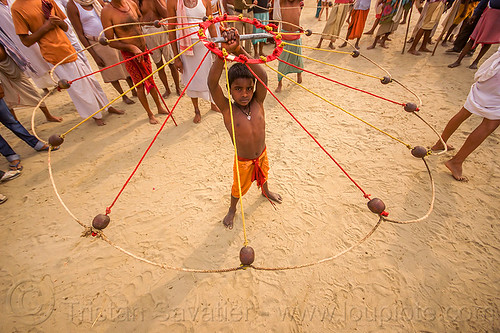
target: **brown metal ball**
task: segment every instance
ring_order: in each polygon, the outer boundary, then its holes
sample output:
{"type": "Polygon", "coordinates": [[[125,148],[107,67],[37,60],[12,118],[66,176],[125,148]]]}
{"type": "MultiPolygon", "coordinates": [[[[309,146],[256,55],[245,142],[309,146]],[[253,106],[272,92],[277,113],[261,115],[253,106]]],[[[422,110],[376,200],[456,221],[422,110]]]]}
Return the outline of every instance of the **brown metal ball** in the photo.
{"type": "Polygon", "coordinates": [[[358,50],[354,50],[352,54],[352,57],[355,58],[359,57],[360,53],[358,50]]]}
{"type": "Polygon", "coordinates": [[[58,135],[56,134],[54,134],[49,137],[48,141],[51,146],[54,147],[60,146],[64,141],[65,140],[58,135]]]}
{"type": "Polygon", "coordinates": [[[311,36],[312,34],[312,30],[311,29],[307,29],[305,32],[306,37],[307,36],[311,36]]]}
{"type": "Polygon", "coordinates": [[[105,36],[100,36],[102,37],[99,37],[98,41],[101,45],[105,46],[109,45],[109,41],[108,40],[105,36]]]}
{"type": "Polygon", "coordinates": [[[161,28],[161,25],[159,20],[155,20],[153,23],[154,27],[159,28],[161,28]]]}
{"type": "Polygon", "coordinates": [[[61,89],[69,89],[71,85],[68,81],[69,80],[64,79],[60,79],[58,82],[58,87],[61,89]]]}
{"type": "Polygon", "coordinates": [[[246,266],[251,265],[254,261],[255,257],[255,253],[252,247],[248,246],[245,246],[241,248],[240,253],[240,261],[242,265],[246,266]]]}
{"type": "Polygon", "coordinates": [[[109,216],[103,214],[99,214],[93,219],[92,226],[96,229],[97,229],[101,230],[106,228],[110,222],[110,220],[109,216]]]}
{"type": "Polygon", "coordinates": [[[385,205],[383,201],[381,199],[377,198],[373,198],[367,203],[368,207],[373,213],[378,214],[380,215],[385,209],[385,205]]]}
{"type": "Polygon", "coordinates": [[[422,146],[416,146],[411,150],[411,154],[415,157],[420,158],[424,158],[428,153],[428,149],[422,146]]]}
{"type": "Polygon", "coordinates": [[[390,77],[386,76],[384,76],[382,80],[381,78],[381,83],[384,84],[388,84],[392,82],[392,79],[390,77]]]}
{"type": "Polygon", "coordinates": [[[404,110],[408,112],[413,112],[418,110],[418,108],[416,104],[414,103],[406,103],[404,107],[404,110]]]}

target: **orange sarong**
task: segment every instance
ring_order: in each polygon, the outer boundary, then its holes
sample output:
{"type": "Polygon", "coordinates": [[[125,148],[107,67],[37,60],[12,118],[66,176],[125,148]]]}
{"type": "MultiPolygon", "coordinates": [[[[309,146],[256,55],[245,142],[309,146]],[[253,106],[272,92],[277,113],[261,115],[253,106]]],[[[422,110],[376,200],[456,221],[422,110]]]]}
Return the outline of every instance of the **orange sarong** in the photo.
{"type": "Polygon", "coordinates": [[[348,29],[352,29],[347,39],[352,39],[361,38],[364,29],[368,14],[369,10],[352,10],[350,21],[348,28],[348,29]]]}
{"type": "MultiPolygon", "coordinates": [[[[268,178],[269,164],[267,154],[267,149],[265,148],[261,155],[255,159],[249,159],[238,157],[238,164],[240,177],[241,187],[241,191],[242,195],[246,194],[255,180],[257,181],[257,186],[260,187],[266,182],[268,178]]],[[[233,183],[231,193],[232,197],[239,198],[238,180],[237,178],[236,161],[233,167],[233,183]]]]}

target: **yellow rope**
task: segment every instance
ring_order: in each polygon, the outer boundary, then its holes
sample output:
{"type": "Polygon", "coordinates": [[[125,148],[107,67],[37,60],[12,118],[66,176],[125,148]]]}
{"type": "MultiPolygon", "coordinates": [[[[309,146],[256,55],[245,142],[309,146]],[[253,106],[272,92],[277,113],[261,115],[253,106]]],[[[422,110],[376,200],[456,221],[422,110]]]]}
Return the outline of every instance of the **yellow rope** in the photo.
{"type": "Polygon", "coordinates": [[[238,155],[236,141],[234,122],[232,108],[232,103],[229,83],[228,74],[227,61],[226,57],[228,52],[223,48],[224,62],[225,71],[227,90],[228,88],[229,100],[229,107],[232,130],[233,143],[235,154],[235,163],[237,176],[238,186],[239,195],[242,219],[242,224],[244,240],[244,246],[248,246],[248,241],[246,233],[245,218],[243,205],[242,200],[241,182],[240,177],[238,161],[238,155]]]}
{"type": "Polygon", "coordinates": [[[301,56],[307,59],[326,65],[337,68],[343,70],[366,76],[381,80],[384,78],[378,77],[373,75],[360,72],[350,69],[345,68],[338,66],[325,62],[312,58],[302,55],[301,55],[285,49],[282,50],[284,51],[297,56],[301,56]]]}
{"type": "Polygon", "coordinates": [[[132,39],[137,38],[151,36],[159,34],[167,33],[176,31],[180,30],[189,29],[194,27],[198,27],[198,25],[189,25],[191,26],[187,26],[179,28],[169,30],[165,30],[152,33],[139,35],[116,38],[108,40],[108,42],[109,42],[132,39]]]}
{"type": "Polygon", "coordinates": [[[339,109],[349,115],[353,117],[362,122],[378,131],[399,142],[404,145],[409,149],[413,149],[414,148],[410,145],[379,128],[353,114],[316,93],[305,87],[301,84],[295,81],[283,74],[277,70],[269,66],[268,63],[264,63],[266,66],[278,74],[284,77],[314,95],[333,106],[339,109]]]}
{"type": "Polygon", "coordinates": [[[193,44],[164,64],[158,68],[142,80],[127,90],[111,101],[99,110],[89,116],[71,128],[67,131],[60,135],[61,138],[63,138],[68,134],[97,114],[102,111],[124,95],[144,82],[156,73],[168,65],[185,52],[196,45],[196,44],[200,42],[200,40],[199,40],[193,44]]]}
{"type": "MultiPolygon", "coordinates": [[[[282,43],[280,44],[287,45],[291,45],[297,47],[305,48],[309,49],[322,51],[327,52],[345,54],[351,54],[354,52],[342,51],[328,49],[324,49],[318,48],[302,45],[298,45],[289,43],[282,41],[282,43]]],[[[282,32],[281,34],[283,34],[282,32]]]]}

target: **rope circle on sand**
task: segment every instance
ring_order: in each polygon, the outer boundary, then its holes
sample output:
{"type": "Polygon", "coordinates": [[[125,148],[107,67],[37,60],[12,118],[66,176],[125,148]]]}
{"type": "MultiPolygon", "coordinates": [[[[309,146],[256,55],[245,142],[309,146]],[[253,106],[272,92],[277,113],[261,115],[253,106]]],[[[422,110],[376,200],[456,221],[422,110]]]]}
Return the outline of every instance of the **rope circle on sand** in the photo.
{"type": "MultiPolygon", "coordinates": [[[[384,221],[393,223],[404,224],[420,222],[428,217],[433,209],[435,198],[435,184],[429,167],[425,159],[431,153],[427,148],[408,144],[370,123],[351,113],[269,66],[268,62],[278,59],[288,65],[294,66],[278,58],[283,51],[296,54],[283,48],[288,44],[283,36],[287,34],[303,34],[307,36],[318,34],[298,26],[298,32],[290,33],[275,32],[276,25],[272,23],[265,25],[256,19],[249,19],[242,16],[229,16],[225,14],[217,17],[206,17],[202,22],[198,23],[199,30],[156,47],[160,48],[183,38],[197,33],[200,39],[135,85],[102,108],[61,135],[52,135],[49,139],[48,166],[50,180],[55,193],[62,206],[73,219],[84,228],[82,237],[96,237],[106,242],[121,252],[145,263],[165,269],[197,273],[218,273],[229,272],[247,268],[269,271],[299,269],[331,261],[345,254],[366,241],[384,221]],[[111,209],[142,162],[146,155],[175,109],[203,62],[210,52],[215,54],[224,59],[225,68],[227,76],[227,61],[234,61],[244,63],[257,79],[296,122],[340,169],[362,193],[364,198],[368,200],[367,205],[370,211],[378,216],[378,221],[367,234],[350,247],[330,257],[307,263],[290,266],[274,267],[264,267],[252,265],[255,254],[252,248],[247,247],[246,231],[243,227],[245,241],[240,253],[240,259],[241,265],[235,267],[216,269],[199,269],[171,266],[164,263],[159,263],[137,255],[117,245],[104,234],[103,229],[107,227],[110,222],[111,209]],[[137,165],[132,172],[110,206],[106,207],[105,214],[99,214],[95,217],[90,226],[82,222],[75,216],[64,202],[58,191],[52,172],[51,155],[53,148],[63,143],[65,136],[106,107],[110,105],[128,92],[171,63],[183,53],[195,46],[199,42],[203,43],[208,49],[201,62],[177,99],[168,116],[145,151],[137,165]],[[406,146],[414,157],[422,159],[428,173],[431,186],[431,198],[429,208],[426,214],[416,219],[404,221],[389,219],[384,202],[378,198],[372,198],[345,170],[320,143],[300,122],[269,88],[252,70],[248,65],[262,63],[266,66],[312,94],[394,140],[406,146]],[[273,36],[276,46],[271,55],[254,59],[239,56],[229,55],[208,39],[205,33],[209,26],[216,23],[221,23],[226,21],[241,21],[265,30],[273,36]]],[[[439,154],[445,153],[447,147],[437,131],[417,113],[422,105],[420,98],[411,90],[393,78],[388,71],[356,50],[349,52],[339,51],[335,53],[351,54],[353,58],[361,56],[385,72],[387,76],[379,77],[338,66],[319,60],[299,54],[304,58],[354,73],[378,79],[384,84],[395,82],[411,93],[419,100],[419,104],[395,101],[342,83],[310,71],[305,71],[321,78],[340,85],[401,106],[409,113],[416,115],[422,122],[432,129],[444,145],[445,150],[439,154]]],[[[40,100],[39,105],[56,89],[67,89],[74,81],[82,78],[63,79],[58,82],[58,86],[40,100]]],[[[164,22],[178,17],[172,17],[153,22],[156,26],[173,24],[164,22]]],[[[32,119],[32,127],[34,134],[38,137],[35,128],[34,117],[38,104],[33,111],[32,119]]],[[[190,23],[191,25],[164,31],[163,33],[197,26],[190,23]]],[[[116,64],[125,62],[150,52],[150,50],[116,64]]],[[[333,51],[301,46],[307,49],[319,50],[329,52],[333,51]]],[[[115,41],[132,37],[110,39],[110,41],[115,41]]],[[[93,75],[104,69],[88,74],[93,75]]],[[[142,23],[128,23],[124,25],[138,24],[142,23]]],[[[94,46],[94,44],[83,50],[94,46]]]]}

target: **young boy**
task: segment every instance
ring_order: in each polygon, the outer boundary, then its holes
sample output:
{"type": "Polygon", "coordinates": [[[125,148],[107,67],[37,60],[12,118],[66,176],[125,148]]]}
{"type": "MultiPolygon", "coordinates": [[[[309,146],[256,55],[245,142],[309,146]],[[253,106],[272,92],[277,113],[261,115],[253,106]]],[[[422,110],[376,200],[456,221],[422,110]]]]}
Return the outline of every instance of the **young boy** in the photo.
{"type": "MultiPolygon", "coordinates": [[[[262,188],[262,194],[271,200],[281,203],[283,198],[278,194],[269,191],[267,181],[269,168],[265,140],[265,119],[263,105],[267,92],[266,87],[257,81],[245,64],[235,63],[228,72],[230,91],[230,95],[235,101],[231,103],[235,130],[236,145],[238,152],[238,162],[241,185],[241,194],[244,195],[249,189],[253,181],[257,179],[257,185],[262,188]]],[[[232,130],[229,100],[225,96],[219,82],[224,66],[224,61],[218,57],[212,65],[208,79],[208,85],[212,96],[216,104],[223,114],[224,123],[232,139],[232,130]]],[[[228,29],[221,34],[227,41],[220,45],[230,53],[237,55],[244,54],[247,58],[251,58],[240,45],[239,36],[235,28],[228,29]]],[[[236,208],[239,198],[238,182],[235,164],[234,169],[234,180],[231,192],[231,201],[228,213],[223,220],[224,225],[232,230],[236,208]]],[[[267,74],[258,64],[249,65],[252,71],[267,85],[267,74]]]]}

